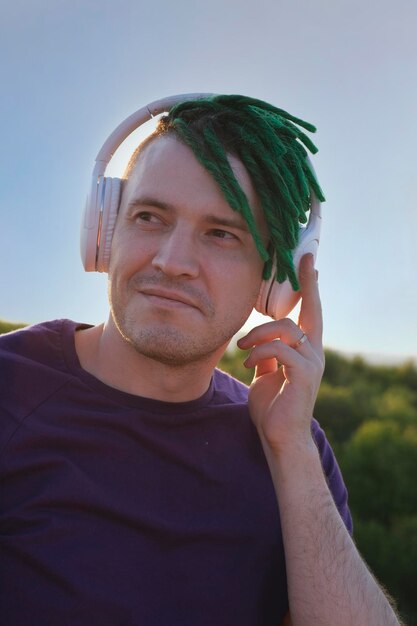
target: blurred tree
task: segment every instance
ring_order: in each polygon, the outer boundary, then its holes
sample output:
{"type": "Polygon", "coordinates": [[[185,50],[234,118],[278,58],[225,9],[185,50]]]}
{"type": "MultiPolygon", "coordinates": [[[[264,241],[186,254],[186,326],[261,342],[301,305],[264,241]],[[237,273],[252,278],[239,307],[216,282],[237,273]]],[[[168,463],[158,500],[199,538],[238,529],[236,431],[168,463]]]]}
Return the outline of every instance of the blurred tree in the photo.
{"type": "Polygon", "coordinates": [[[346,445],[343,454],[339,460],[350,492],[350,504],[353,512],[362,520],[376,520],[389,526],[400,516],[417,514],[417,425],[402,429],[399,424],[389,421],[378,421],[374,420],[363,423],[346,445]]]}
{"type": "MultiPolygon", "coordinates": [[[[415,592],[417,571],[417,421],[410,425],[391,420],[382,415],[380,419],[364,422],[347,443],[339,460],[349,492],[351,509],[354,521],[354,535],[359,549],[378,578],[396,600],[401,614],[412,624],[417,624],[417,598],[415,592]]],[[[391,414],[392,403],[387,409],[391,414]]]]}
{"type": "Polygon", "coordinates": [[[417,576],[417,515],[397,519],[390,529],[376,520],[364,521],[360,519],[355,519],[354,536],[359,550],[364,556],[365,560],[378,579],[389,590],[389,594],[394,598],[401,614],[410,626],[417,623],[417,605],[415,591],[417,576]]]}
{"type": "Polygon", "coordinates": [[[374,404],[376,411],[376,416],[384,420],[390,420],[403,426],[412,425],[417,425],[417,387],[416,391],[411,388],[394,384],[381,394],[374,399],[374,404]]]}
{"type": "Polygon", "coordinates": [[[325,381],[322,382],[316,402],[314,414],[324,429],[332,445],[338,448],[342,444],[346,442],[360,425],[365,420],[374,417],[375,411],[373,404],[373,397],[368,386],[360,380],[352,382],[351,386],[334,386],[325,381]]]}
{"type": "Polygon", "coordinates": [[[335,386],[349,386],[354,382],[360,380],[369,384],[375,389],[382,391],[393,385],[404,386],[417,391],[417,368],[415,363],[411,360],[407,361],[400,365],[372,365],[366,362],[362,357],[358,356],[349,359],[342,355],[332,350],[325,350],[326,360],[326,364],[323,381],[335,386]]]}
{"type": "Polygon", "coordinates": [[[16,323],[10,322],[3,320],[0,319],[0,334],[6,333],[17,329],[25,327],[27,325],[24,323],[16,323]]]}
{"type": "Polygon", "coordinates": [[[244,351],[236,348],[234,349],[228,349],[223,356],[219,364],[219,368],[227,372],[239,380],[248,385],[251,383],[254,373],[254,369],[248,369],[242,364],[249,352],[250,351],[244,351]]]}
{"type": "Polygon", "coordinates": [[[328,383],[333,386],[347,386],[352,383],[356,376],[351,361],[335,351],[327,350],[325,352],[326,363],[323,377],[323,381],[328,383]]]}

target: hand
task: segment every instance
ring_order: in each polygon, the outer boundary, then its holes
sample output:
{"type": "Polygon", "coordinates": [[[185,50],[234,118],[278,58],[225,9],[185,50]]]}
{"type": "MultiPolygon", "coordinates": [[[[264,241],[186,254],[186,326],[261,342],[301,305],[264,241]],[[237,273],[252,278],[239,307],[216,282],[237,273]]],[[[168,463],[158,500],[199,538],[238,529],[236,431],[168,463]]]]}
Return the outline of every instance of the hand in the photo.
{"type": "Polygon", "coordinates": [[[255,376],[250,389],[249,398],[249,409],[262,441],[273,451],[279,452],[294,445],[304,444],[311,445],[311,421],[315,402],[324,369],[324,354],[322,344],[322,314],[313,255],[307,254],[301,259],[299,276],[302,300],[298,325],[288,318],[263,324],[253,329],[244,337],[238,341],[238,346],[243,349],[253,348],[244,365],[249,368],[256,366],[255,376]],[[300,344],[296,344],[305,333],[307,340],[300,344]]]}

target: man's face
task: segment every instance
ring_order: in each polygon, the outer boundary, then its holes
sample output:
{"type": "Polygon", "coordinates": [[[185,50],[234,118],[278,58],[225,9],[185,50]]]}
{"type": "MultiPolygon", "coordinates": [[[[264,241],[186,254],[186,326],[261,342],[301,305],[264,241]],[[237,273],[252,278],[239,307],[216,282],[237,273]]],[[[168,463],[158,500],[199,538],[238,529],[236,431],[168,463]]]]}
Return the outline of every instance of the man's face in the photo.
{"type": "MultiPolygon", "coordinates": [[[[197,160],[191,150],[171,134],[153,139],[140,154],[125,186],[112,244],[109,274],[110,324],[114,324],[123,337],[140,353],[164,363],[180,365],[203,359],[216,353],[220,355],[230,339],[241,327],[252,310],[260,287],[263,263],[243,217],[229,206],[213,178],[197,160]]],[[[238,158],[230,157],[230,162],[254,212],[261,233],[267,233],[249,176],[238,158]]]]}

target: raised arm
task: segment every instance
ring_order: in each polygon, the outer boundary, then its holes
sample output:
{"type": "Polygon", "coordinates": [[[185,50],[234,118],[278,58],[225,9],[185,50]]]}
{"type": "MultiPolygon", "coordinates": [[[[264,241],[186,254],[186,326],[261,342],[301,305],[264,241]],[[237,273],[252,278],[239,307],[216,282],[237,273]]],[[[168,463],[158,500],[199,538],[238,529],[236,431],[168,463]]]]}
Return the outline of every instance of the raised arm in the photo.
{"type": "Polygon", "coordinates": [[[322,344],[322,315],[316,275],[311,254],[302,259],[300,275],[302,302],[298,325],[287,319],[264,324],[250,331],[238,344],[242,348],[252,350],[245,363],[249,367],[257,367],[249,398],[249,406],[252,418],[257,428],[270,469],[279,505],[285,552],[291,622],[293,626],[396,626],[400,624],[388,600],[358,552],[339,514],[326,481],[318,451],[312,436],[311,423],[314,405],[324,368],[324,356],[322,344]]]}

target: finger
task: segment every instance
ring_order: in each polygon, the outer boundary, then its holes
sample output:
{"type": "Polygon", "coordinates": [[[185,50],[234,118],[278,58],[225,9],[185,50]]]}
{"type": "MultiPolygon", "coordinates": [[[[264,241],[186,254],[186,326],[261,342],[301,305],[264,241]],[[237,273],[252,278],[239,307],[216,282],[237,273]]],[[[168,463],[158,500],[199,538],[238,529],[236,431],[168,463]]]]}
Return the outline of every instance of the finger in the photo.
{"type": "MultiPolygon", "coordinates": [[[[272,373],[281,375],[283,377],[282,373],[279,369],[278,363],[275,357],[274,358],[264,359],[260,360],[255,366],[255,379],[265,375],[266,374],[270,374],[272,373]]],[[[245,366],[247,366],[246,363],[245,361],[245,366]]]]}
{"type": "Polygon", "coordinates": [[[278,389],[280,389],[284,383],[285,379],[283,368],[278,366],[276,359],[270,359],[268,360],[263,360],[255,367],[255,371],[254,380],[255,380],[265,375],[273,374],[275,378],[274,382],[278,389]],[[271,363],[274,369],[266,369],[265,364],[267,363],[271,363]]]}
{"type": "Polygon", "coordinates": [[[302,336],[302,332],[295,322],[288,318],[285,318],[280,320],[266,323],[254,328],[245,336],[238,340],[237,344],[240,349],[248,349],[254,346],[272,341],[276,339],[279,339],[291,346],[295,346],[302,336]]]}
{"type": "Polygon", "coordinates": [[[262,360],[269,361],[274,360],[286,366],[291,367],[302,366],[305,360],[304,356],[281,340],[275,340],[270,342],[261,344],[255,347],[247,358],[244,363],[246,367],[260,367],[262,360]]]}
{"type": "Polygon", "coordinates": [[[321,349],[322,344],[323,324],[321,303],[320,299],[316,272],[314,266],[314,257],[310,253],[302,257],[300,264],[299,278],[302,298],[299,319],[299,325],[301,329],[309,338],[310,342],[316,350],[321,349]]]}

